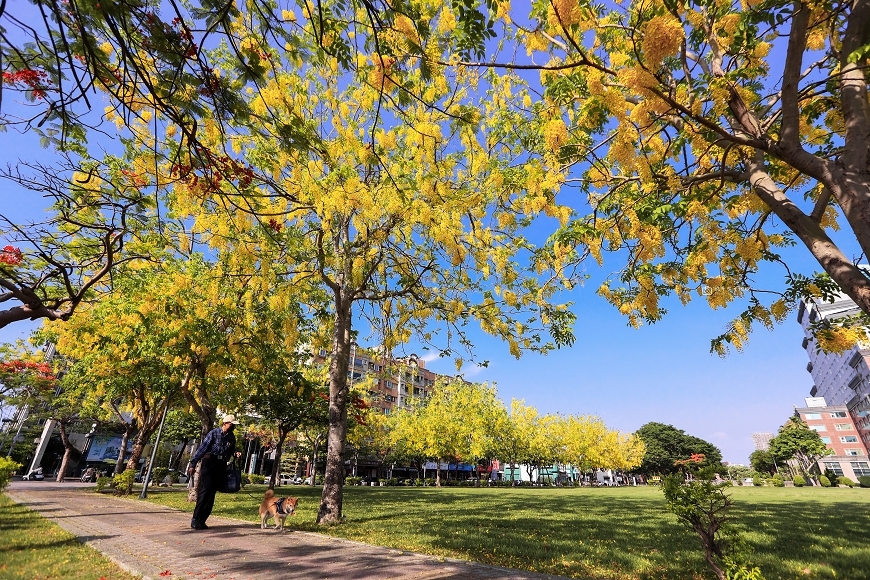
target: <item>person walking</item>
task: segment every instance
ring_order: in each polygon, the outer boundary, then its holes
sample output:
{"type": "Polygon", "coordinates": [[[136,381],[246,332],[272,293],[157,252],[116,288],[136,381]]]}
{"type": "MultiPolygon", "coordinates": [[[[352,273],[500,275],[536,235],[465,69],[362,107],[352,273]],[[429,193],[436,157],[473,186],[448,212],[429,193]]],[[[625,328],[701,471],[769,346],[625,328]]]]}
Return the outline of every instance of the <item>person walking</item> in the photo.
{"type": "Polygon", "coordinates": [[[194,530],[208,529],[206,522],[212,511],[216,494],[226,475],[226,469],[227,463],[233,456],[240,457],[241,453],[236,451],[236,440],[233,432],[234,428],[239,422],[234,415],[227,415],[222,418],[221,426],[214,429],[208,433],[188,464],[188,475],[192,479],[198,462],[202,461],[197,499],[190,526],[194,530]]]}

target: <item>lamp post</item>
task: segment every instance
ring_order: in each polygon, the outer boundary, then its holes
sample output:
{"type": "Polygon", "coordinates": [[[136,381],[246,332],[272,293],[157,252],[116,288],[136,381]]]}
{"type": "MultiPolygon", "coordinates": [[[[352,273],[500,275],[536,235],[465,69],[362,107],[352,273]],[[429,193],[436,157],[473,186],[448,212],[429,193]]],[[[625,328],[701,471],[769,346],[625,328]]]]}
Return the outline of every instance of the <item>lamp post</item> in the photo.
{"type": "Polygon", "coordinates": [[[140,495],[140,499],[147,499],[147,490],[152,471],[157,449],[159,445],[168,410],[168,405],[169,399],[167,398],[165,402],[164,410],[156,439],[153,447],[145,477],[140,495]]]}
{"type": "Polygon", "coordinates": [[[85,465],[86,466],[89,453],[92,446],[93,440],[95,436],[96,429],[98,424],[97,423],[93,423],[90,431],[85,435],[86,441],[85,445],[82,452],[82,460],[85,465]]]}

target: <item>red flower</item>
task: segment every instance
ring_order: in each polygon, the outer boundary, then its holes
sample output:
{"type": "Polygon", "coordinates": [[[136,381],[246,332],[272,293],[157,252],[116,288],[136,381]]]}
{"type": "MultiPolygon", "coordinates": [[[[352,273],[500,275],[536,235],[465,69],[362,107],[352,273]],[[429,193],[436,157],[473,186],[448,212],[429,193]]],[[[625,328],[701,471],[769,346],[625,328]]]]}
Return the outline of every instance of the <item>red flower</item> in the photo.
{"type": "Polygon", "coordinates": [[[20,249],[9,245],[7,245],[0,250],[0,264],[17,265],[21,263],[22,259],[22,253],[20,249]]]}

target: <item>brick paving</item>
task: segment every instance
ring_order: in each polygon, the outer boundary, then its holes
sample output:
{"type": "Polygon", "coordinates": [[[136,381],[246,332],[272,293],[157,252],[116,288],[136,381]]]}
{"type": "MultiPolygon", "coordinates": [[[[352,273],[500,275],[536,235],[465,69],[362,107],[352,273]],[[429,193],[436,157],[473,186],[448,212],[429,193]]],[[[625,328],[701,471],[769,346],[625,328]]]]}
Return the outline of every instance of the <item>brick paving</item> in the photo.
{"type": "Polygon", "coordinates": [[[94,484],[14,481],[6,491],[13,500],[38,512],[104,554],[124,569],[147,580],[173,579],[178,580],[280,580],[325,579],[358,580],[394,579],[439,580],[456,579],[479,580],[502,579],[533,580],[554,579],[558,577],[400,551],[306,532],[261,530],[258,524],[213,516],[208,520],[209,530],[194,531],[189,528],[190,513],[132,499],[85,493],[80,489],[94,484]]]}

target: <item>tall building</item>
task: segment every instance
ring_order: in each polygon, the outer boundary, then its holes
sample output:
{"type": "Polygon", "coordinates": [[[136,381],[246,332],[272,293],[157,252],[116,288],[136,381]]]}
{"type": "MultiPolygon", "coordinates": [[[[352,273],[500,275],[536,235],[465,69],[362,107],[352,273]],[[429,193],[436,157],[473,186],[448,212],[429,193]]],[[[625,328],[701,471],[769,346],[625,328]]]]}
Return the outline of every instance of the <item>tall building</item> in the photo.
{"type": "Polygon", "coordinates": [[[811,325],[819,320],[835,319],[860,313],[860,309],[850,298],[839,295],[833,303],[819,301],[801,302],[798,312],[798,321],[801,325],[805,335],[802,345],[810,359],[806,369],[812,376],[814,384],[810,392],[810,397],[823,397],[829,405],[845,405],[852,409],[870,396],[870,349],[867,344],[857,346],[842,354],[821,352],[811,332],[811,325]]]}
{"type": "Polygon", "coordinates": [[[758,432],[756,433],[752,433],[752,437],[756,450],[767,451],[769,448],[769,444],[770,440],[774,437],[774,434],[769,432],[758,432]]]}
{"type": "Polygon", "coordinates": [[[808,406],[794,409],[809,428],[817,432],[827,447],[833,451],[833,455],[822,458],[819,462],[819,471],[829,470],[839,476],[845,475],[854,481],[859,476],[870,476],[870,460],[868,460],[868,448],[852,415],[845,405],[827,405],[822,397],[805,399],[808,406]]]}
{"type": "MultiPolygon", "coordinates": [[[[368,349],[358,346],[354,346],[351,353],[348,377],[349,383],[355,384],[372,378],[368,391],[373,400],[373,405],[388,414],[395,409],[405,407],[413,397],[426,398],[438,379],[443,378],[450,380],[454,378],[444,375],[440,375],[425,368],[425,361],[414,354],[404,357],[397,357],[382,354],[379,349],[368,349]]],[[[328,353],[321,349],[318,359],[326,360],[328,353]]]]}

